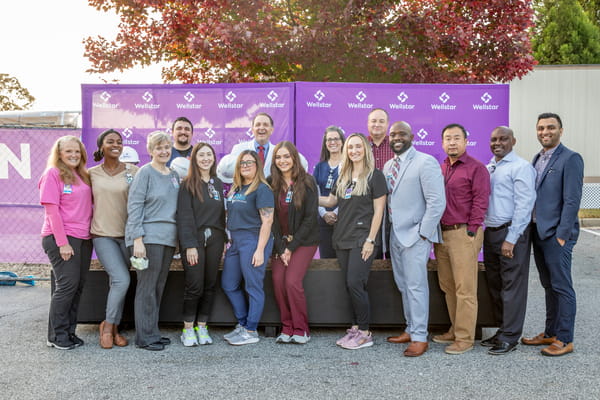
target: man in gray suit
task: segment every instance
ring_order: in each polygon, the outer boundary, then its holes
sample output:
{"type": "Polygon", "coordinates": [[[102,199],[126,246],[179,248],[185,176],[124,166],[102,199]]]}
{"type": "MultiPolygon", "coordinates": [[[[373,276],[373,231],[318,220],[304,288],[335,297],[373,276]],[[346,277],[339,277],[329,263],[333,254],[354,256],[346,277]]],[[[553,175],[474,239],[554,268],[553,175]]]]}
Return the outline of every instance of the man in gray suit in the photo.
{"type": "Polygon", "coordinates": [[[383,171],[387,179],[389,192],[388,199],[388,212],[392,224],[390,243],[392,264],[395,281],[401,293],[407,328],[401,335],[388,337],[388,341],[394,343],[410,343],[404,352],[404,356],[415,357],[422,355],[428,348],[427,338],[428,334],[429,295],[427,265],[433,242],[439,243],[442,239],[439,223],[446,204],[443,178],[439,164],[434,157],[416,150],[412,145],[413,135],[410,125],[405,122],[395,122],[390,129],[390,146],[396,156],[386,163],[383,171]]]}

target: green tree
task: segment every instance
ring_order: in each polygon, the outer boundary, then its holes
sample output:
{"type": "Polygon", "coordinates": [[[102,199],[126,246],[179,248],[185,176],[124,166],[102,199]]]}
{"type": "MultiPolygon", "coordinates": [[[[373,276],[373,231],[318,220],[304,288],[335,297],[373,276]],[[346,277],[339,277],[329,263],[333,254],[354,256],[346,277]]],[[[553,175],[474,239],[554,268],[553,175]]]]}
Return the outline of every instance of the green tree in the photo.
{"type": "Polygon", "coordinates": [[[580,4],[577,0],[547,0],[538,3],[536,10],[538,14],[538,22],[533,40],[534,56],[540,64],[595,64],[600,63],[600,28],[592,23],[580,4]]]}
{"type": "Polygon", "coordinates": [[[35,99],[26,88],[22,87],[18,79],[9,75],[4,73],[0,73],[0,111],[6,111],[23,110],[32,106],[35,99]]]}
{"type": "Polygon", "coordinates": [[[600,27],[600,0],[581,0],[580,2],[583,8],[588,15],[590,19],[596,26],[600,27]]]}

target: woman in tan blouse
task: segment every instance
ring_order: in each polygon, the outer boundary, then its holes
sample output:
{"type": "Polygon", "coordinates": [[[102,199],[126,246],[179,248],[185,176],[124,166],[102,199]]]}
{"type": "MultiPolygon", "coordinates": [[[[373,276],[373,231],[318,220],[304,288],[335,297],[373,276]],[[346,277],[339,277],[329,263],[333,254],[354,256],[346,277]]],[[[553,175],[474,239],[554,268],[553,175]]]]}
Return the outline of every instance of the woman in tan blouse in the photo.
{"type": "Polygon", "coordinates": [[[111,129],[102,133],[97,140],[98,149],[94,153],[94,161],[104,160],[102,164],[93,167],[89,170],[91,177],[94,200],[94,209],[91,230],[93,237],[93,243],[99,260],[109,276],[110,284],[106,307],[106,318],[100,325],[100,347],[107,349],[117,346],[125,346],[129,343],[126,338],[120,335],[117,328],[121,320],[125,298],[130,283],[129,264],[129,255],[125,245],[124,235],[127,218],[127,204],[129,188],[138,167],[118,161],[123,149],[121,133],[111,129]]]}

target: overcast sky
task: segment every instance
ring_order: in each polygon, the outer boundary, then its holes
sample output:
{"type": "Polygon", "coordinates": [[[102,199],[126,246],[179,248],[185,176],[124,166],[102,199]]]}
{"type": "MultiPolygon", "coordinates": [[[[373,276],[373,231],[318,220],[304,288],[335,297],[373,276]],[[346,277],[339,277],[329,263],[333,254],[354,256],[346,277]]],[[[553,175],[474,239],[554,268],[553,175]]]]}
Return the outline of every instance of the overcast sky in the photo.
{"type": "MultiPolygon", "coordinates": [[[[83,56],[84,49],[82,41],[85,37],[100,35],[110,39],[116,35],[118,19],[115,15],[97,11],[88,5],[86,0],[4,0],[2,4],[2,10],[0,20],[0,73],[7,73],[18,78],[22,86],[26,87],[36,99],[32,111],[81,111],[81,95],[80,84],[85,83],[104,83],[100,75],[84,73],[90,64],[83,56]]],[[[119,79],[120,83],[160,83],[160,67],[146,68],[119,74],[108,74],[101,76],[109,81],[113,79],[119,79]]]]}

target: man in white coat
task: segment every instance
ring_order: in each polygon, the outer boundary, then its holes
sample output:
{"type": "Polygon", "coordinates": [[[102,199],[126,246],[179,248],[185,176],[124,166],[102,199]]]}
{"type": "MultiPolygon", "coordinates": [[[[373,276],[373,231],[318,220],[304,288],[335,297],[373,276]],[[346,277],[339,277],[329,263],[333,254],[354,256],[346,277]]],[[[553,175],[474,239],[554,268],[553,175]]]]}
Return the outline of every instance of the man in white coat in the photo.
{"type": "Polygon", "coordinates": [[[410,125],[405,122],[397,122],[391,125],[389,136],[391,148],[396,155],[386,163],[383,170],[388,184],[388,213],[392,224],[390,242],[392,265],[395,281],[402,295],[404,314],[407,325],[405,332],[398,336],[388,337],[388,341],[394,343],[410,343],[403,353],[407,357],[418,357],[428,350],[427,338],[428,334],[429,296],[427,265],[433,242],[439,243],[442,237],[439,222],[446,206],[443,178],[439,164],[434,157],[416,150],[412,145],[413,135],[410,125]]]}
{"type": "MultiPolygon", "coordinates": [[[[239,143],[234,145],[230,153],[222,158],[217,167],[217,176],[225,183],[232,184],[235,167],[235,163],[239,154],[245,150],[251,150],[256,151],[263,163],[263,170],[266,177],[270,176],[271,166],[273,155],[273,150],[275,145],[270,142],[270,138],[274,130],[274,125],[272,117],[269,114],[261,112],[256,115],[252,122],[252,130],[254,139],[250,141],[239,143]]],[[[307,171],[308,169],[308,164],[305,158],[300,154],[301,163],[307,171]]]]}

